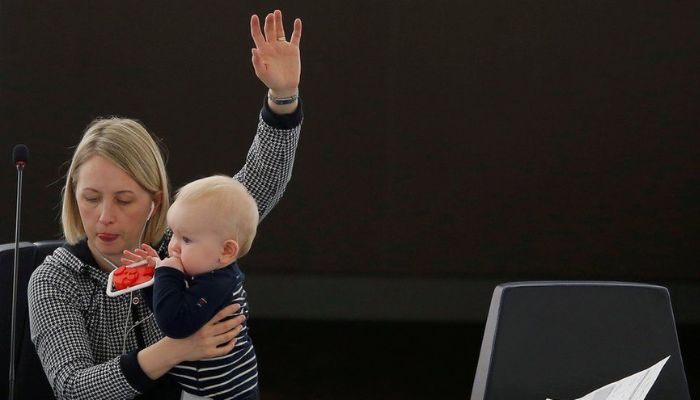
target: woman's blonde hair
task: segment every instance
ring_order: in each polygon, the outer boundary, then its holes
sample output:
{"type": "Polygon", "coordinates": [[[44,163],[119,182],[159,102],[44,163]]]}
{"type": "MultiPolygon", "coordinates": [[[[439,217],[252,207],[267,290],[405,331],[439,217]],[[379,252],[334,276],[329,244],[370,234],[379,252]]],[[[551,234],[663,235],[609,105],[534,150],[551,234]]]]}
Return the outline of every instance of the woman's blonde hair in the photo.
{"type": "Polygon", "coordinates": [[[212,225],[222,228],[222,232],[225,236],[234,238],[240,248],[236,258],[240,258],[247,254],[251,247],[256,234],[259,217],[257,205],[254,199],[249,193],[243,184],[229,176],[221,175],[215,175],[193,181],[180,188],[175,197],[175,203],[186,203],[202,201],[209,202],[205,204],[216,214],[216,221],[212,221],[212,225]]]}
{"type": "Polygon", "coordinates": [[[167,222],[166,216],[170,203],[169,184],[161,151],[155,140],[142,124],[136,120],[114,117],[94,120],[87,128],[73,155],[62,192],[62,212],[61,219],[64,237],[68,243],[74,244],[85,238],[85,231],[79,212],[75,190],[80,167],[92,157],[98,155],[112,162],[120,168],[144,189],[152,195],[162,191],[162,203],[153,213],[144,232],[144,243],[156,244],[163,236],[167,222]]]}

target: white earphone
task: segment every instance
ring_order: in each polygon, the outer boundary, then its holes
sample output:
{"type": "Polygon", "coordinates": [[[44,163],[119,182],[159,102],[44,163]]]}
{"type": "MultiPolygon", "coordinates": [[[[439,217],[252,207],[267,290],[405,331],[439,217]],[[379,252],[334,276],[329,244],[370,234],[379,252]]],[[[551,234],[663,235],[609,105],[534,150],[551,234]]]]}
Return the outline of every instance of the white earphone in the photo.
{"type": "Polygon", "coordinates": [[[152,216],[154,211],[155,205],[154,206],[154,201],[152,201],[151,204],[149,213],[146,219],[146,222],[148,222],[152,216]]]}

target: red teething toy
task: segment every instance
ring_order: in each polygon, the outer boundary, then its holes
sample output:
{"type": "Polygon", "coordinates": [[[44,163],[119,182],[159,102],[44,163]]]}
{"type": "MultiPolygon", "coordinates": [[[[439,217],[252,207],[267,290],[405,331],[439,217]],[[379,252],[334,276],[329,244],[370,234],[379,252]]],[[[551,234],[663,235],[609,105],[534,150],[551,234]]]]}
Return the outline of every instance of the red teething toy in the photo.
{"type": "Polygon", "coordinates": [[[114,273],[113,283],[116,290],[122,290],[143,283],[150,281],[153,277],[154,273],[154,267],[149,266],[133,267],[128,267],[122,266],[115,270],[114,273]]]}

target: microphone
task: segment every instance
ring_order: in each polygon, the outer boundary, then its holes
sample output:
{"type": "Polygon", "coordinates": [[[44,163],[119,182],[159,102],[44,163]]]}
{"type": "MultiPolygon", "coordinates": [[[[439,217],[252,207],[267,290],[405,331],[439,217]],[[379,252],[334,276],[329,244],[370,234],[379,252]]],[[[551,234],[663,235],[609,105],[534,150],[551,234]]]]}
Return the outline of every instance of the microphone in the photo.
{"type": "Polygon", "coordinates": [[[28,155],[29,151],[26,145],[22,144],[19,144],[13,147],[13,161],[17,167],[22,167],[26,166],[28,159],[28,155]]]}
{"type": "Polygon", "coordinates": [[[15,232],[14,270],[13,273],[13,295],[11,317],[11,332],[10,355],[9,382],[9,399],[14,400],[15,369],[15,354],[16,340],[15,336],[16,328],[17,287],[18,281],[19,247],[20,218],[21,204],[22,174],[24,168],[27,164],[29,152],[27,146],[23,144],[18,144],[13,149],[13,160],[16,167],[18,176],[17,181],[16,219],[15,232]]]}

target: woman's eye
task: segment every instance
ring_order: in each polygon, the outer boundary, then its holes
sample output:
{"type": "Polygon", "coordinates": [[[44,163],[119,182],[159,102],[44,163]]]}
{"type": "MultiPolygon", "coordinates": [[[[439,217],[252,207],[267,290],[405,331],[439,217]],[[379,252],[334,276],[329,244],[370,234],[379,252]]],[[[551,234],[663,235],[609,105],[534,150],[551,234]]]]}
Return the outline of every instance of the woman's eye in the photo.
{"type": "Polygon", "coordinates": [[[86,198],[88,197],[84,198],[84,200],[90,203],[96,203],[98,199],[99,198],[86,198]]]}
{"type": "Polygon", "coordinates": [[[130,200],[119,200],[118,198],[117,203],[121,205],[126,205],[131,204],[132,201],[130,200]]]}

